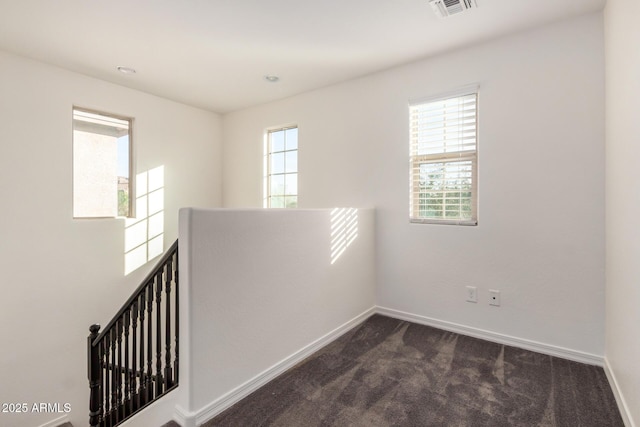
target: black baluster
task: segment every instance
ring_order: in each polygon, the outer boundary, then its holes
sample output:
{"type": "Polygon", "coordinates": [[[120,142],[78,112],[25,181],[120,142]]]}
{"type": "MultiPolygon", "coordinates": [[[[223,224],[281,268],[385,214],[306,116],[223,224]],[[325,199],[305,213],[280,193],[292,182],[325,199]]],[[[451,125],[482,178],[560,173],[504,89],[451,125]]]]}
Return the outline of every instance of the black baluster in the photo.
{"type": "Polygon", "coordinates": [[[100,411],[100,415],[98,425],[101,426],[103,425],[103,420],[105,411],[104,407],[105,399],[104,397],[106,381],[107,376],[104,367],[105,347],[104,343],[106,342],[104,336],[97,344],[99,351],[99,360],[100,382],[100,391],[99,395],[101,408],[100,411]]]}
{"type": "Polygon", "coordinates": [[[175,345],[174,374],[174,379],[175,383],[179,383],[179,365],[178,361],[179,357],[179,295],[179,265],[178,252],[176,247],[175,258],[175,323],[175,345]]]}
{"type": "Polygon", "coordinates": [[[111,348],[112,346],[111,355],[111,367],[110,365],[111,373],[111,404],[110,425],[114,425],[116,423],[117,411],[117,398],[116,363],[116,356],[117,348],[116,331],[113,325],[110,330],[111,348]]]}
{"type": "Polygon", "coordinates": [[[153,350],[152,335],[152,327],[153,295],[153,281],[150,281],[147,290],[147,330],[148,334],[147,339],[147,376],[145,382],[147,394],[146,395],[146,401],[149,402],[153,399],[152,369],[152,354],[153,350]]]}
{"type": "Polygon", "coordinates": [[[162,288],[162,267],[156,275],[156,351],[156,397],[159,397],[162,393],[163,384],[161,376],[162,370],[162,362],[161,355],[162,347],[161,343],[162,339],[161,306],[162,288]]]}
{"type": "Polygon", "coordinates": [[[139,408],[136,394],[137,386],[137,333],[138,311],[138,301],[137,298],[133,301],[131,315],[132,313],[132,359],[130,391],[130,408],[131,414],[139,408]]]}
{"type": "Polygon", "coordinates": [[[100,327],[100,325],[95,324],[90,327],[90,334],[87,341],[88,343],[88,376],[90,391],[90,405],[89,422],[90,426],[97,426],[101,418],[102,406],[102,399],[100,387],[101,381],[100,358],[99,345],[94,346],[93,341],[97,338],[100,327]]]}
{"type": "Polygon", "coordinates": [[[104,383],[104,400],[103,417],[102,415],[103,422],[109,418],[111,409],[109,404],[110,392],[109,360],[110,342],[109,336],[108,334],[103,337],[102,343],[104,349],[103,366],[102,364],[104,383]]]}
{"type": "Polygon", "coordinates": [[[145,363],[145,328],[144,330],[145,322],[145,311],[146,307],[145,290],[143,290],[140,295],[140,307],[139,305],[140,314],[140,381],[138,393],[138,406],[141,407],[146,403],[146,376],[144,371],[145,363]]]}
{"type": "Polygon", "coordinates": [[[122,371],[122,320],[118,319],[116,322],[117,328],[117,345],[118,349],[117,360],[117,403],[116,422],[123,420],[123,408],[122,371]]]}
{"type": "Polygon", "coordinates": [[[124,405],[123,412],[125,417],[131,413],[130,400],[130,380],[129,357],[129,353],[130,349],[129,344],[130,310],[125,310],[123,315],[124,321],[124,344],[125,342],[124,351],[124,381],[123,404],[124,405]]]}
{"type": "Polygon", "coordinates": [[[166,298],[165,303],[165,326],[166,330],[165,339],[165,359],[164,382],[165,390],[168,390],[172,385],[171,353],[171,308],[170,310],[171,301],[170,297],[171,291],[171,281],[173,280],[172,257],[170,257],[166,264],[165,285],[166,298]]]}

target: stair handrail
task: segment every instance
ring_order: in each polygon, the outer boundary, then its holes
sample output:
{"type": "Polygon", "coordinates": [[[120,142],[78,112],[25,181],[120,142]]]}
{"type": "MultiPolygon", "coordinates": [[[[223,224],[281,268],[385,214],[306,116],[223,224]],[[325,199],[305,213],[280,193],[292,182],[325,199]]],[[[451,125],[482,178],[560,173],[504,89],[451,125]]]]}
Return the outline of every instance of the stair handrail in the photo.
{"type": "Polygon", "coordinates": [[[99,324],[91,325],[88,340],[88,375],[90,390],[89,415],[89,426],[114,427],[178,386],[179,332],[179,291],[178,240],[176,240],[165,253],[102,331],[99,324]],[[171,300],[172,286],[175,294],[171,300]],[[171,312],[175,315],[171,324],[171,312]],[[124,363],[122,358],[124,346],[124,363]]]}
{"type": "Polygon", "coordinates": [[[94,342],[100,341],[113,326],[117,321],[141,294],[144,289],[145,291],[150,280],[153,280],[157,273],[157,270],[176,252],[178,247],[178,240],[176,240],[155,265],[153,269],[149,272],[138,287],[127,300],[116,314],[102,331],[94,340],[94,342]]]}

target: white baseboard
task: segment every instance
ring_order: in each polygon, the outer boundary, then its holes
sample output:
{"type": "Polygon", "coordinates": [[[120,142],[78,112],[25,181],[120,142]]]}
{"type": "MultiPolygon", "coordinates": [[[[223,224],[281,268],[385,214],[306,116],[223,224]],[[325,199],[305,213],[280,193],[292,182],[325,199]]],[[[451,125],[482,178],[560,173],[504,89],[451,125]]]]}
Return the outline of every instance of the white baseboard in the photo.
{"type": "Polygon", "coordinates": [[[175,405],[174,411],[173,420],[178,423],[182,427],[196,427],[196,413],[190,413],[178,405],[175,405]]]}
{"type": "Polygon", "coordinates": [[[179,408],[176,408],[174,415],[174,420],[184,427],[191,427],[198,426],[208,421],[242,399],[290,368],[294,366],[315,352],[338,338],[342,335],[363,322],[376,312],[376,308],[372,307],[359,315],[330,332],[269,368],[248,381],[227,393],[204,407],[195,413],[187,413],[179,408]]]}
{"type": "Polygon", "coordinates": [[[388,308],[377,306],[375,311],[382,315],[429,326],[489,341],[507,345],[562,358],[597,366],[604,366],[604,361],[603,356],[601,356],[570,349],[506,335],[436,319],[388,308]]]}
{"type": "Polygon", "coordinates": [[[65,415],[43,424],[38,427],[57,427],[67,422],[69,422],[68,415],[65,414],[65,415]]]}
{"type": "Polygon", "coordinates": [[[633,420],[628,406],[620,389],[618,382],[606,356],[604,358],[604,370],[610,384],[620,412],[626,427],[637,427],[633,420]]]}

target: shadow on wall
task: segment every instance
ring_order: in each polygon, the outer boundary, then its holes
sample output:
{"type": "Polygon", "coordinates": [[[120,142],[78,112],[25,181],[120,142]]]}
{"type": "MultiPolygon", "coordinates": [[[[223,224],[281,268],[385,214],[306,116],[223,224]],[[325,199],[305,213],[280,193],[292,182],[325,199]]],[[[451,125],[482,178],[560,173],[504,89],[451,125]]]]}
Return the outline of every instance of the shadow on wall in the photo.
{"type": "Polygon", "coordinates": [[[128,218],[125,223],[125,235],[124,260],[125,270],[123,274],[127,275],[163,253],[164,248],[164,166],[160,166],[136,175],[136,218],[128,218]]]}

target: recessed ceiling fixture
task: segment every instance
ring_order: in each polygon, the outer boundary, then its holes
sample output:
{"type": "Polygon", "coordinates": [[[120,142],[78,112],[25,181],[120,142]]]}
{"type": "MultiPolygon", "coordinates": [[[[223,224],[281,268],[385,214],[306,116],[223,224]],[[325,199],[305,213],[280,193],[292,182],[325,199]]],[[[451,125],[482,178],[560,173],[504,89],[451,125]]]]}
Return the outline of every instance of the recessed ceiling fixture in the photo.
{"type": "Polygon", "coordinates": [[[430,4],[439,18],[445,18],[451,15],[457,14],[462,12],[466,10],[477,6],[476,0],[429,0],[430,4]]]}
{"type": "Polygon", "coordinates": [[[124,74],[135,74],[136,72],[137,71],[133,68],[124,66],[117,66],[117,70],[124,74]]]}
{"type": "Polygon", "coordinates": [[[278,76],[274,75],[265,75],[264,78],[267,82],[274,83],[278,82],[280,79],[278,76]]]}

